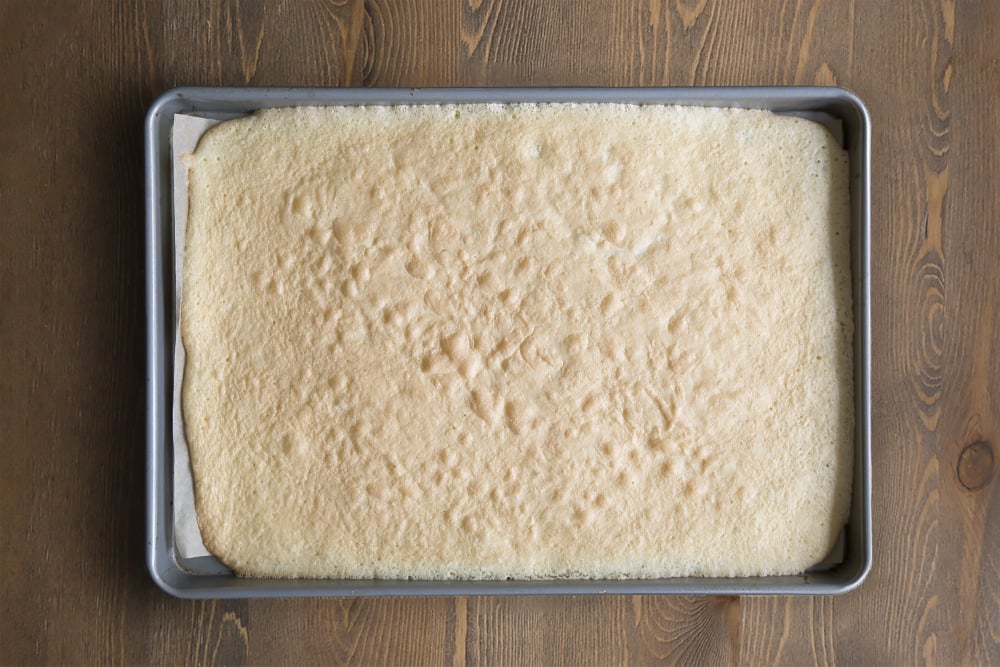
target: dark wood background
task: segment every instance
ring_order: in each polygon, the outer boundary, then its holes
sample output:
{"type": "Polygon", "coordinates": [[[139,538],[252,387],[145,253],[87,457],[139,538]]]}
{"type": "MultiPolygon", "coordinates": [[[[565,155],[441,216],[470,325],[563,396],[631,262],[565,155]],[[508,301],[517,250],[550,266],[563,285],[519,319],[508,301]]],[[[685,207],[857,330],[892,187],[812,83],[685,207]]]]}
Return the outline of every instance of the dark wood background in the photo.
{"type": "Polygon", "coordinates": [[[990,0],[771,0],[752,3],[705,0],[522,2],[513,0],[286,2],[0,0],[0,572],[0,660],[4,663],[585,663],[660,662],[748,664],[1000,663],[1000,311],[1000,2],[990,0]],[[156,95],[177,85],[462,86],[546,85],[841,84],[861,94],[873,115],[873,428],[875,563],[869,579],[855,592],[836,598],[548,597],[180,602],[155,589],[143,566],[144,362],[142,121],[156,95]]]}

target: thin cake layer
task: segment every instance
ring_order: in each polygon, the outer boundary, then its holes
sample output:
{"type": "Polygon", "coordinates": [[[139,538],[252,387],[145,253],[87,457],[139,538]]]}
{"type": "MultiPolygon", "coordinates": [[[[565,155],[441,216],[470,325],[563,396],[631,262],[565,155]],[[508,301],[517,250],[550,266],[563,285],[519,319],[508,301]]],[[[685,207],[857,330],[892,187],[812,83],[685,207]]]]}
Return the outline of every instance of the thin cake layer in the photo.
{"type": "Polygon", "coordinates": [[[826,557],[847,518],[852,464],[853,412],[847,155],[821,125],[761,111],[593,104],[298,108],[266,111],[218,126],[205,135],[190,162],[190,197],[181,320],[186,354],[183,407],[192,460],[199,522],[208,548],[239,573],[270,577],[419,578],[586,578],[767,575],[799,572],[826,557]]]}

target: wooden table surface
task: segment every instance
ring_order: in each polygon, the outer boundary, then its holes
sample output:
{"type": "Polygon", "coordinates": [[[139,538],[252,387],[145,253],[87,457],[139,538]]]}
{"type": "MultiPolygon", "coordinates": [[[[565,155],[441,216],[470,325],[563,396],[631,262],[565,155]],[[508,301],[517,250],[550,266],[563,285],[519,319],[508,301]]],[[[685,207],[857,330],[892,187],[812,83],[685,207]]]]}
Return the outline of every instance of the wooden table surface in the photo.
{"type": "Polygon", "coordinates": [[[772,0],[753,3],[700,0],[537,2],[498,0],[408,3],[402,0],[243,2],[2,0],[0,7],[0,468],[0,663],[590,663],[653,662],[771,664],[1000,663],[1000,227],[1000,3],[995,0],[772,0]],[[549,597],[240,601],[182,601],[156,589],[144,567],[143,114],[158,94],[177,85],[453,86],[562,85],[723,85],[816,83],[849,86],[867,102],[873,118],[872,228],[874,568],[859,590],[839,597],[549,597]]]}

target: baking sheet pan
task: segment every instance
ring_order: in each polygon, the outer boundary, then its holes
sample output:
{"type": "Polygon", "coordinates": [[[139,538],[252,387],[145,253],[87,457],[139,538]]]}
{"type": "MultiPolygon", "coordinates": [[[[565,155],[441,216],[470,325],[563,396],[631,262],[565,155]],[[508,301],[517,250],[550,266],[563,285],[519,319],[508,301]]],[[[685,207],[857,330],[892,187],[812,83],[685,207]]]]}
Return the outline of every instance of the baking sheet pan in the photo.
{"type": "Polygon", "coordinates": [[[870,445],[870,271],[869,244],[870,120],[862,102],[849,91],[830,87],[741,88],[336,89],[246,88],[180,88],[165,93],[150,108],[146,123],[147,398],[147,565],[157,585],[175,596],[193,598],[395,595],[650,593],[709,594],[829,594],[849,591],[860,583],[871,566],[870,445]],[[855,316],[855,454],[852,505],[837,564],[798,575],[769,577],[620,580],[444,581],[328,580],[276,580],[237,577],[212,556],[182,557],[174,535],[174,493],[173,410],[175,343],[175,284],[171,137],[175,113],[225,120],[262,108],[287,106],[475,103],[479,102],[613,102],[754,108],[804,116],[824,123],[842,140],[850,155],[852,228],[852,269],[855,316]]]}

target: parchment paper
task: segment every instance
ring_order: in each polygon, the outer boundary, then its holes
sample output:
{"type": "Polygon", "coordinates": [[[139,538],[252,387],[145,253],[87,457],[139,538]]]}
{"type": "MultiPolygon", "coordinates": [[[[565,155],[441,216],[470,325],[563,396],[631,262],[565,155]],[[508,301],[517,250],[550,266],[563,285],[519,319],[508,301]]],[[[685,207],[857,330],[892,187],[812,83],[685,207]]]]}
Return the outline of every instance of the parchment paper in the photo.
{"type": "Polygon", "coordinates": [[[173,469],[174,492],[173,496],[174,536],[175,547],[179,556],[183,558],[191,558],[211,555],[204,544],[198,524],[195,510],[193,481],[181,407],[181,390],[185,365],[185,353],[180,334],[180,300],[182,292],[183,261],[188,202],[187,171],[183,160],[194,151],[200,138],[209,128],[223,121],[175,113],[171,137],[172,157],[175,269],[174,274],[176,327],[175,334],[172,422],[174,460],[173,469]]]}

